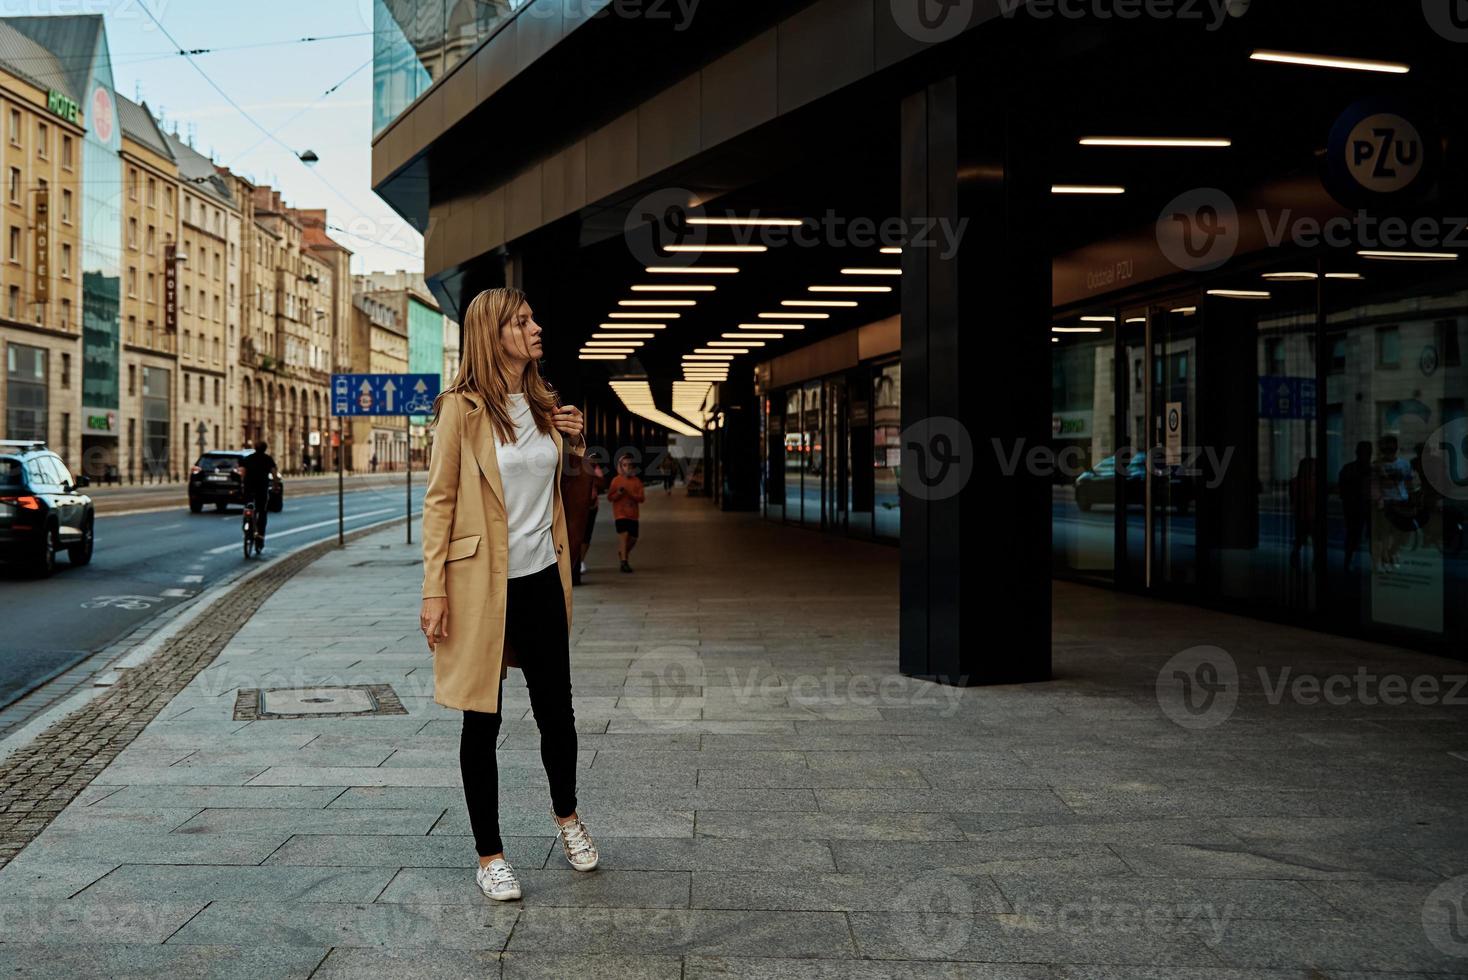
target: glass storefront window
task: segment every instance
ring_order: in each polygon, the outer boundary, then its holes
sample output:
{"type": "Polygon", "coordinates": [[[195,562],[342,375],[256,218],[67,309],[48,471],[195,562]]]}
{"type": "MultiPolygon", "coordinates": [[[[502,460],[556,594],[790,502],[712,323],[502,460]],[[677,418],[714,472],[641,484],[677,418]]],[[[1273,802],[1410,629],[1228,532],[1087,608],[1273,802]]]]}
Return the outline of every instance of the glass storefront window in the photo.
{"type": "Polygon", "coordinates": [[[785,392],[784,454],[783,458],[784,476],[784,519],[799,522],[802,518],[801,498],[802,474],[802,459],[805,449],[801,415],[801,389],[793,388],[785,392]]]}
{"type": "Polygon", "coordinates": [[[874,482],[874,523],[876,537],[895,539],[900,536],[900,497],[901,363],[892,363],[879,368],[873,380],[872,419],[874,482]]]}
{"type": "Polygon", "coordinates": [[[43,441],[47,439],[48,388],[46,371],[47,353],[44,349],[10,342],[6,348],[6,438],[43,441]]]}
{"type": "MultiPolygon", "coordinates": [[[[1086,575],[1110,576],[1114,569],[1115,551],[1116,473],[1114,335],[1114,316],[1111,322],[1076,319],[1074,323],[1052,331],[1052,449],[1056,463],[1051,494],[1053,558],[1057,568],[1086,575]]],[[[1106,310],[1090,316],[1111,316],[1106,310]]]]}
{"type": "Polygon", "coordinates": [[[803,524],[820,527],[823,521],[823,476],[825,449],[822,424],[822,386],[820,382],[806,384],[803,389],[804,418],[802,436],[802,486],[801,493],[803,524]]]}

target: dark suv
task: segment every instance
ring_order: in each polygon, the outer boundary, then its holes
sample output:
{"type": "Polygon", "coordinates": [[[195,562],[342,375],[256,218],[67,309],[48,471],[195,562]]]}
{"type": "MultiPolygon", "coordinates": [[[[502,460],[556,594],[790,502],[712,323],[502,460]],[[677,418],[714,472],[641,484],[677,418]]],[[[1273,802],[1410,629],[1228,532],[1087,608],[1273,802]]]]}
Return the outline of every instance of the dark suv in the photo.
{"type": "Polygon", "coordinates": [[[37,441],[0,440],[0,558],[28,563],[37,574],[48,577],[55,569],[55,551],[65,549],[73,566],[86,565],[92,558],[95,512],[90,496],[76,492],[90,482],[85,475],[74,477],[59,456],[37,441]]]}
{"type": "MultiPolygon", "coordinates": [[[[245,499],[243,487],[244,470],[243,460],[253,454],[253,450],[220,450],[206,453],[198,459],[191,469],[188,488],[188,499],[191,512],[199,514],[205,503],[214,503],[218,511],[224,511],[230,503],[243,505],[245,499]]],[[[269,512],[280,512],[283,508],[283,484],[278,475],[272,475],[268,506],[269,512]]]]}

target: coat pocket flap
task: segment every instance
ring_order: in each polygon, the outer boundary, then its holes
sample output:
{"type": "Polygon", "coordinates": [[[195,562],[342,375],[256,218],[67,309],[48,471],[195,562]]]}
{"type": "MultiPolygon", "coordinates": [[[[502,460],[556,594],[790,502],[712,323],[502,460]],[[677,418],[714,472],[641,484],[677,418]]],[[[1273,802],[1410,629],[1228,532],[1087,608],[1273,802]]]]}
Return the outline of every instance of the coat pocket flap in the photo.
{"type": "Polygon", "coordinates": [[[452,561],[472,556],[476,553],[482,535],[471,535],[451,540],[449,546],[446,561],[452,561]]]}

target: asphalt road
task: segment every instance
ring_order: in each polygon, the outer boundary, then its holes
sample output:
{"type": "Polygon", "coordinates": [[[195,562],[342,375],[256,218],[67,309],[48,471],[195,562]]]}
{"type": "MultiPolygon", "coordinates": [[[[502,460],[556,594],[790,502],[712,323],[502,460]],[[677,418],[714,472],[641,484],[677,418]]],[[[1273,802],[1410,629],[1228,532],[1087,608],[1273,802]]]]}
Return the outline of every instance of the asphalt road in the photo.
{"type": "MultiPolygon", "coordinates": [[[[269,514],[267,546],[261,558],[243,558],[240,507],[234,506],[219,514],[212,505],[196,516],[183,504],[163,504],[167,509],[138,513],[109,514],[99,505],[93,559],[87,567],[71,568],[64,552],[58,554],[56,574],[48,579],[35,579],[19,566],[0,567],[0,708],[83,659],[113,643],[144,622],[210,586],[295,548],[337,535],[338,494],[293,495],[288,482],[283,512],[269,514]]],[[[345,493],[346,530],[400,517],[406,508],[406,489],[400,481],[345,493]]],[[[415,473],[414,513],[421,511],[424,478],[415,473]]],[[[134,506],[160,505],[141,498],[134,506]]]]}

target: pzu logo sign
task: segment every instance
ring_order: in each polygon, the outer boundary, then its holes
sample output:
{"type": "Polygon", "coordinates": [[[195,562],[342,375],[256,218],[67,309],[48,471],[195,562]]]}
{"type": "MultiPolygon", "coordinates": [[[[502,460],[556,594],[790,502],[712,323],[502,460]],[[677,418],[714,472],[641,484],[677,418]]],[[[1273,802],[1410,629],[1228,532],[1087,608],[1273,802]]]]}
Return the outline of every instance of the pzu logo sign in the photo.
{"type": "Polygon", "coordinates": [[[1352,207],[1415,196],[1431,183],[1428,172],[1434,161],[1435,145],[1429,133],[1424,132],[1409,114],[1378,102],[1369,102],[1353,106],[1338,119],[1331,133],[1327,181],[1333,196],[1346,205],[1352,207]]]}

